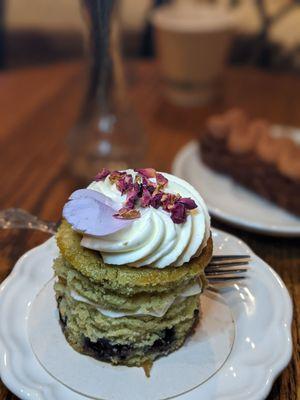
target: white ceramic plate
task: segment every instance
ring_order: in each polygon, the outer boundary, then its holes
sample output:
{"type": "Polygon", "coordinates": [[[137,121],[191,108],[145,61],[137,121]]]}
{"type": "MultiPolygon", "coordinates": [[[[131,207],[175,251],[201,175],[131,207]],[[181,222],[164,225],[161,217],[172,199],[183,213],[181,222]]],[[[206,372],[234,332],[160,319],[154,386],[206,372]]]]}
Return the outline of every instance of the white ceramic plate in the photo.
{"type": "MultiPolygon", "coordinates": [[[[221,231],[213,230],[215,254],[246,253],[251,255],[252,261],[248,279],[241,284],[236,284],[229,290],[224,291],[222,295],[230,309],[234,319],[236,328],[234,344],[230,355],[220,370],[209,379],[193,390],[178,397],[182,400],[198,400],[202,398],[206,400],[261,400],[267,396],[276,377],[289,362],[292,351],[291,333],[292,307],[288,292],[278,275],[249,249],[242,241],[221,231]]],[[[28,330],[28,320],[34,300],[43,287],[53,276],[51,265],[58,251],[53,237],[42,245],[25,254],[18,262],[11,274],[0,287],[0,377],[10,390],[23,400],[82,400],[87,398],[71,390],[47,373],[37,360],[30,345],[28,330]]],[[[112,381],[110,399],[116,398],[115,387],[112,381]]],[[[138,394],[133,386],[135,398],[143,399],[143,393],[138,394]]],[[[50,338],[44,337],[46,347],[51,342],[50,338]]],[[[74,365],[66,365],[71,371],[74,365]]],[[[129,395],[123,400],[132,400],[129,395]]],[[[168,383],[172,385],[172,375],[168,383]]],[[[147,383],[151,385],[151,377],[147,383]]]]}
{"type": "Polygon", "coordinates": [[[250,191],[244,188],[229,177],[218,173],[210,169],[202,162],[197,142],[192,141],[182,148],[176,156],[172,168],[174,174],[190,182],[200,193],[203,197],[212,215],[224,221],[234,225],[239,226],[251,231],[277,236],[300,236],[300,219],[250,191]]]}
{"type": "Polygon", "coordinates": [[[152,367],[150,379],[146,377],[143,368],[129,368],[125,366],[113,366],[107,363],[100,362],[76,352],[68,344],[60,327],[52,279],[46,284],[33,302],[28,321],[28,336],[34,353],[41,364],[51,375],[71,389],[92,399],[119,400],[129,399],[135,400],[163,400],[173,398],[196,388],[215,374],[224,364],[231,352],[235,335],[235,326],[231,310],[221,296],[209,291],[201,295],[201,310],[203,314],[195,332],[179,350],[157,360],[152,367]],[[72,368],[65,367],[72,364],[72,368]]]}

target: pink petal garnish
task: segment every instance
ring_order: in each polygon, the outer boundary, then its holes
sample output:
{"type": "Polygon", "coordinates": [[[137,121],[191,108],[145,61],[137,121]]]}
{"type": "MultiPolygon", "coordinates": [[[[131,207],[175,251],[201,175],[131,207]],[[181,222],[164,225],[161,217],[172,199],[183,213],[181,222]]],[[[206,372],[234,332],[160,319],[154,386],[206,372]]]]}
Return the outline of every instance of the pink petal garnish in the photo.
{"type": "Polygon", "coordinates": [[[175,203],[180,197],[180,196],[174,194],[168,193],[164,193],[161,200],[163,208],[166,211],[170,211],[173,207],[175,203]]]}
{"type": "Polygon", "coordinates": [[[149,181],[151,180],[143,176],[142,179],[142,186],[149,190],[150,193],[153,193],[157,188],[157,184],[155,182],[149,181]]]}
{"type": "Polygon", "coordinates": [[[151,199],[151,203],[150,203],[152,207],[156,209],[160,207],[162,205],[161,201],[163,194],[164,193],[156,193],[158,194],[154,194],[151,199]]]}
{"type": "Polygon", "coordinates": [[[131,221],[126,221],[116,220],[114,217],[115,211],[119,208],[119,204],[115,202],[103,194],[91,189],[82,189],[77,191],[76,191],[70,196],[69,200],[65,205],[63,209],[63,217],[68,221],[75,231],[93,236],[99,237],[114,233],[130,225],[131,221]]]}
{"type": "Polygon", "coordinates": [[[181,198],[177,201],[182,204],[186,207],[186,209],[190,210],[194,209],[198,207],[194,200],[190,198],[181,198]]]}
{"type": "Polygon", "coordinates": [[[141,184],[142,182],[143,177],[142,176],[137,174],[135,177],[134,182],[138,184],[141,184]]]}
{"type": "Polygon", "coordinates": [[[156,174],[156,173],[155,169],[151,168],[145,168],[143,169],[139,169],[135,170],[135,171],[144,176],[147,178],[155,178],[156,174]]]}
{"type": "Polygon", "coordinates": [[[116,186],[119,191],[123,194],[127,191],[131,189],[133,185],[133,179],[131,175],[127,174],[123,176],[116,180],[116,186]]]}
{"type": "Polygon", "coordinates": [[[134,209],[129,209],[125,207],[123,207],[116,213],[113,215],[118,219],[123,219],[128,220],[139,218],[141,215],[139,211],[134,209]]]}
{"type": "Polygon", "coordinates": [[[133,186],[127,193],[125,204],[125,208],[132,209],[133,209],[138,198],[139,192],[140,192],[140,188],[139,184],[135,183],[133,186]]]}
{"type": "Polygon", "coordinates": [[[186,220],[187,216],[186,209],[184,205],[178,202],[173,205],[171,212],[171,217],[172,221],[176,224],[184,223],[186,220]]]}
{"type": "Polygon", "coordinates": [[[110,170],[109,170],[105,168],[104,168],[95,176],[94,180],[98,182],[98,181],[102,181],[103,180],[110,174],[110,170]]]}
{"type": "Polygon", "coordinates": [[[126,175],[126,172],[120,171],[114,171],[110,173],[109,178],[112,183],[114,183],[121,178],[122,178],[122,176],[126,175]]]}
{"type": "Polygon", "coordinates": [[[164,187],[167,185],[168,181],[168,179],[161,174],[160,173],[156,173],[156,180],[159,186],[164,187]]]}
{"type": "Polygon", "coordinates": [[[148,189],[144,187],[142,192],[141,201],[141,206],[144,207],[144,208],[149,206],[151,202],[151,194],[148,189]]]}

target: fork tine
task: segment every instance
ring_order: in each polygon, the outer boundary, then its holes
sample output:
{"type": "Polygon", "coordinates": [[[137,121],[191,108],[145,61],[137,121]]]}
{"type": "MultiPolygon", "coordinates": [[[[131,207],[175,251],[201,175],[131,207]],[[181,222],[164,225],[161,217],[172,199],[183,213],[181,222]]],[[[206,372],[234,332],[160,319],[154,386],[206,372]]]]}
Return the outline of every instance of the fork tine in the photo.
{"type": "Polygon", "coordinates": [[[213,256],[210,262],[204,270],[207,280],[210,285],[227,284],[231,282],[239,281],[247,278],[247,272],[249,268],[249,262],[251,258],[249,255],[235,255],[221,255],[213,256]]]}
{"type": "Polygon", "coordinates": [[[212,256],[212,260],[225,260],[229,259],[231,260],[243,258],[241,259],[249,259],[252,257],[249,255],[238,255],[234,254],[236,255],[216,255],[212,256]]]}
{"type": "Polygon", "coordinates": [[[205,272],[207,272],[212,270],[227,269],[225,270],[236,269],[241,269],[241,268],[245,269],[249,269],[250,267],[251,266],[247,263],[232,263],[230,264],[219,264],[209,265],[205,268],[205,272]]]}
{"type": "Polygon", "coordinates": [[[237,267],[241,265],[248,265],[248,261],[231,261],[233,262],[219,263],[220,262],[213,263],[209,263],[207,267],[205,267],[209,269],[213,268],[217,268],[222,267],[226,268],[231,267],[237,267]]]}
{"type": "Polygon", "coordinates": [[[218,270],[211,270],[205,273],[205,276],[209,277],[213,276],[222,275],[235,274],[239,274],[247,272],[247,269],[230,269],[228,270],[220,269],[218,270]]]}
{"type": "Polygon", "coordinates": [[[212,284],[219,283],[230,281],[236,281],[248,278],[246,276],[242,276],[238,275],[240,276],[225,276],[221,277],[217,276],[209,276],[207,279],[209,283],[214,283],[212,284]]]}
{"type": "Polygon", "coordinates": [[[204,268],[210,269],[212,269],[227,268],[225,269],[237,267],[250,268],[250,266],[248,262],[231,262],[233,263],[219,264],[209,264],[204,268]]]}
{"type": "Polygon", "coordinates": [[[222,260],[223,259],[215,260],[210,261],[209,265],[220,265],[235,264],[240,263],[245,264],[249,263],[250,259],[249,257],[243,257],[245,258],[240,257],[238,258],[231,259],[229,258],[222,260]]]}

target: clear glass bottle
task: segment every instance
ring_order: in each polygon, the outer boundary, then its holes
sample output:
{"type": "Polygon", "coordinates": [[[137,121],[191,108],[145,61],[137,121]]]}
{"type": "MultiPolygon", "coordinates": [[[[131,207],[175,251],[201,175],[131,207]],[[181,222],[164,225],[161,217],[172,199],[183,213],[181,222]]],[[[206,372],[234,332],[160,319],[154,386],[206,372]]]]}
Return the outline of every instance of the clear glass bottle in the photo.
{"type": "Polygon", "coordinates": [[[70,139],[70,166],[72,174],[81,179],[89,182],[95,174],[104,167],[114,170],[141,166],[145,155],[146,143],[145,134],[127,96],[120,49],[120,31],[118,21],[118,0],[82,0],[83,8],[89,31],[89,54],[90,66],[88,90],[80,118],[72,132],[70,139]]]}

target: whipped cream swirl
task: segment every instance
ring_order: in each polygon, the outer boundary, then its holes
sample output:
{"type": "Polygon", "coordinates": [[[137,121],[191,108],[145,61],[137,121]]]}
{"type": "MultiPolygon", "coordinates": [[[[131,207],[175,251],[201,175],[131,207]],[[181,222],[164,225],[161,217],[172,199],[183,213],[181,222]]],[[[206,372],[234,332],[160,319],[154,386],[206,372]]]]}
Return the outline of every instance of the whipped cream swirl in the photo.
{"type": "MultiPolygon", "coordinates": [[[[149,266],[156,268],[164,268],[168,266],[180,266],[187,262],[193,257],[199,255],[205,246],[210,235],[210,219],[205,203],[197,191],[187,182],[170,174],[162,173],[169,181],[165,188],[166,192],[192,198],[196,203],[198,207],[189,213],[186,222],[179,224],[174,223],[167,212],[160,208],[156,209],[152,207],[138,208],[141,214],[140,218],[133,220],[131,225],[115,233],[100,237],[84,235],[81,242],[83,247],[101,252],[104,262],[108,264],[121,265],[128,265],[136,267],[149,266]]],[[[88,188],[99,192],[119,203],[121,208],[126,199],[126,195],[122,195],[113,182],[107,176],[105,180],[91,183],[88,188]]],[[[136,173],[132,170],[127,170],[133,177],[136,173]]]]}

